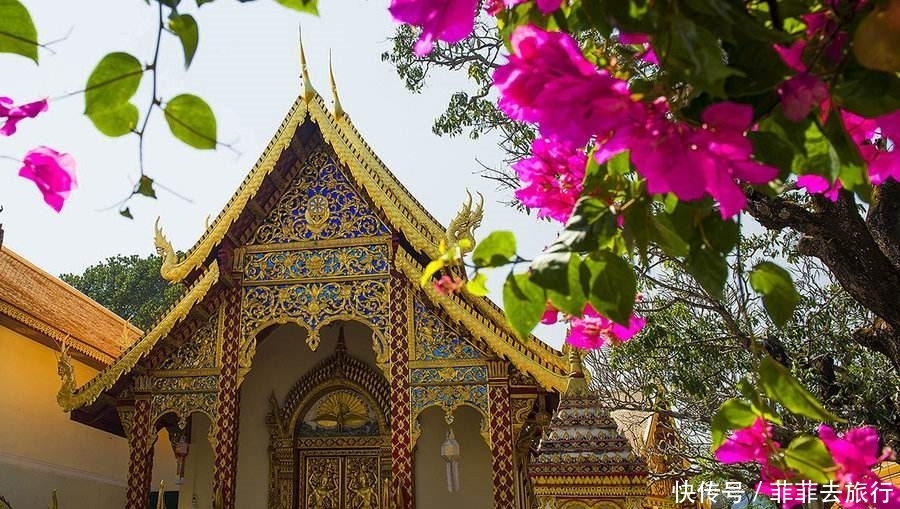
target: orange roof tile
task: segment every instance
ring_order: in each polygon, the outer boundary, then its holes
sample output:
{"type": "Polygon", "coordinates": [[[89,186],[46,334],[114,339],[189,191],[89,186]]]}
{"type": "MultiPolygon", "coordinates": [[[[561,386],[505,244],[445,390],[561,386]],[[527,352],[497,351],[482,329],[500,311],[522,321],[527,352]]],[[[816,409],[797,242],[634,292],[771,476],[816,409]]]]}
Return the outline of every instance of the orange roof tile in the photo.
{"type": "Polygon", "coordinates": [[[0,248],[0,323],[51,347],[57,347],[56,343],[67,340],[71,351],[77,352],[88,358],[90,364],[106,365],[111,363],[125,347],[142,335],[142,331],[56,277],[44,271],[4,246],[0,248]]]}

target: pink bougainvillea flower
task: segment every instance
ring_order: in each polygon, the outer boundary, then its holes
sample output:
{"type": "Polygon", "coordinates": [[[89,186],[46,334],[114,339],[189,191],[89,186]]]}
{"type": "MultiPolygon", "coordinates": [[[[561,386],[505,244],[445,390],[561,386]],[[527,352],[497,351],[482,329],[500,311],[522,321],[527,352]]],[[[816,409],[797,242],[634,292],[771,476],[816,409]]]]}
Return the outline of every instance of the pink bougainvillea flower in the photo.
{"type": "Polygon", "coordinates": [[[900,151],[896,145],[900,140],[900,110],[874,118],[868,119],[842,109],[841,114],[846,130],[855,143],[862,157],[867,164],[868,174],[872,184],[878,185],[890,178],[900,182],[900,151]]]}
{"type": "Polygon", "coordinates": [[[540,323],[547,325],[551,325],[557,323],[559,319],[559,311],[548,301],[546,305],[546,309],[541,318],[540,323]]]}
{"type": "Polygon", "coordinates": [[[62,209],[63,204],[76,184],[75,170],[76,166],[74,158],[70,154],[58,152],[50,148],[41,146],[28,152],[25,157],[19,175],[34,182],[43,195],[45,202],[58,212],[62,209]]]}
{"type": "Polygon", "coordinates": [[[614,77],[604,70],[599,70],[584,57],[577,43],[569,34],[562,32],[548,32],[532,25],[517,27],[510,39],[512,51],[508,62],[494,71],[493,82],[500,95],[499,108],[514,120],[536,123],[541,136],[565,141],[577,146],[584,146],[591,137],[614,142],[622,138],[630,139],[631,132],[640,125],[643,114],[642,104],[632,99],[625,81],[614,77]]]}
{"type": "Polygon", "coordinates": [[[569,219],[582,190],[582,182],[584,178],[587,158],[583,150],[567,143],[538,137],[532,144],[532,156],[519,161],[512,166],[524,186],[516,191],[515,195],[525,206],[538,209],[538,217],[549,217],[564,224],[569,219]]]}
{"type": "Polygon", "coordinates": [[[819,105],[829,97],[827,87],[823,81],[810,73],[802,72],[783,82],[777,89],[780,96],[785,117],[796,122],[803,120],[815,106],[819,105]]]}
{"type": "Polygon", "coordinates": [[[0,97],[0,118],[6,118],[5,123],[0,128],[0,134],[6,136],[10,136],[16,132],[18,122],[25,118],[33,118],[48,109],[48,103],[46,99],[15,106],[12,99],[8,97],[0,97]]]}
{"type": "Polygon", "coordinates": [[[844,509],[862,509],[872,506],[883,508],[900,508],[900,489],[888,483],[882,483],[880,477],[872,471],[873,467],[892,456],[890,450],[882,452],[879,446],[879,438],[875,428],[868,426],[852,428],[839,437],[830,426],[822,424],[819,428],[819,435],[833,459],[836,467],[835,478],[841,489],[838,499],[844,509]],[[857,484],[885,486],[890,487],[890,492],[875,497],[867,502],[851,496],[846,488],[857,484]]]}
{"type": "Polygon", "coordinates": [[[434,282],[435,289],[440,293],[447,295],[459,292],[465,286],[465,282],[461,278],[454,276],[444,275],[434,282]]]}
{"type": "MultiPolygon", "coordinates": [[[[524,3],[529,0],[488,0],[485,5],[485,9],[490,15],[495,15],[505,8],[511,8],[517,5],[524,3]]],[[[535,0],[535,3],[541,13],[545,15],[549,14],[557,10],[561,5],[563,0],[535,0]]]]}
{"type": "Polygon", "coordinates": [[[590,304],[586,304],[582,317],[572,317],[571,326],[566,342],[575,347],[583,349],[598,349],[607,344],[613,344],[627,341],[634,337],[646,325],[646,319],[633,314],[632,315],[627,326],[616,323],[597,313],[590,304]]]}
{"type": "Polygon", "coordinates": [[[629,33],[621,32],[618,37],[618,41],[623,44],[628,44],[641,45],[644,49],[644,51],[637,54],[637,58],[645,62],[650,63],[655,65],[659,65],[659,60],[652,47],[650,44],[651,42],[649,35],[638,33],[629,33]]]}
{"type": "Polygon", "coordinates": [[[740,184],[765,184],[777,176],[777,169],[752,160],[752,144],[745,134],[752,124],[752,110],[750,106],[731,102],[716,103],[706,108],[702,115],[703,125],[697,127],[681,122],[673,122],[668,117],[664,100],[659,100],[652,105],[654,110],[647,118],[643,149],[631,151],[631,158],[638,172],[647,179],[648,192],[656,194],[671,192],[683,200],[696,200],[708,194],[718,201],[721,216],[727,219],[739,213],[747,202],[740,184]]]}
{"type": "Polygon", "coordinates": [[[428,54],[432,50],[435,39],[450,43],[454,43],[464,39],[471,33],[474,27],[474,20],[478,7],[478,0],[392,0],[389,10],[395,20],[422,27],[422,33],[414,48],[414,53],[420,57],[428,54]]]}
{"type": "Polygon", "coordinates": [[[747,428],[735,430],[715,451],[715,457],[717,461],[727,464],[745,462],[756,462],[764,466],[769,464],[769,456],[780,445],[773,440],[771,425],[760,416],[747,428]]]}
{"type": "Polygon", "coordinates": [[[810,193],[823,195],[826,198],[833,202],[838,200],[839,193],[842,188],[840,181],[836,179],[833,184],[827,179],[819,175],[811,174],[802,175],[797,178],[797,185],[810,193]]]}

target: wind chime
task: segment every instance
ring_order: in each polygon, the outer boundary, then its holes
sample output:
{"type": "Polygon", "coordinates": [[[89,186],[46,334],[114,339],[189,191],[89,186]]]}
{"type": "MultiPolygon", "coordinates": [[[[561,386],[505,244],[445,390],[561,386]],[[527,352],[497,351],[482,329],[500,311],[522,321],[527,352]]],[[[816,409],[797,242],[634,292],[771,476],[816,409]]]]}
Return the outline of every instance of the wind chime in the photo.
{"type": "Polygon", "coordinates": [[[454,435],[452,428],[449,428],[445,440],[441,446],[441,455],[446,463],[446,475],[448,492],[455,492],[459,491],[459,478],[458,463],[460,452],[460,446],[454,435]]]}

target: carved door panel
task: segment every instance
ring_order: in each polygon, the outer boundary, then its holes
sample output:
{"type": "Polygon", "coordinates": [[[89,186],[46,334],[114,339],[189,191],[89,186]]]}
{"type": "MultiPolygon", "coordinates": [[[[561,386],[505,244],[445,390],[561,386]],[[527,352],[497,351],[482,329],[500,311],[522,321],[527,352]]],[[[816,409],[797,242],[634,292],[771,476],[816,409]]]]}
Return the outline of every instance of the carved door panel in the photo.
{"type": "Polygon", "coordinates": [[[325,451],[300,452],[300,459],[302,463],[301,476],[298,480],[300,497],[298,499],[300,509],[379,509],[380,478],[379,474],[379,457],[376,451],[369,450],[325,451]]]}

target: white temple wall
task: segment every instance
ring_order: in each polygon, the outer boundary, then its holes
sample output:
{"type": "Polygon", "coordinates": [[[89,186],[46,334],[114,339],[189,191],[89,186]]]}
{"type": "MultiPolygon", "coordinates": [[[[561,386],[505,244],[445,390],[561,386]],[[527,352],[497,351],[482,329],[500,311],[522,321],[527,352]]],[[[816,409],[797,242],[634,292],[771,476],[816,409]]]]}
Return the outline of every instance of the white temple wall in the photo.
{"type": "Polygon", "coordinates": [[[214,456],[209,437],[211,424],[209,419],[206,415],[196,411],[191,417],[191,437],[189,453],[185,460],[184,481],[180,488],[178,509],[212,509],[213,493],[214,456]],[[196,505],[192,505],[195,496],[197,501],[196,505]]]}

